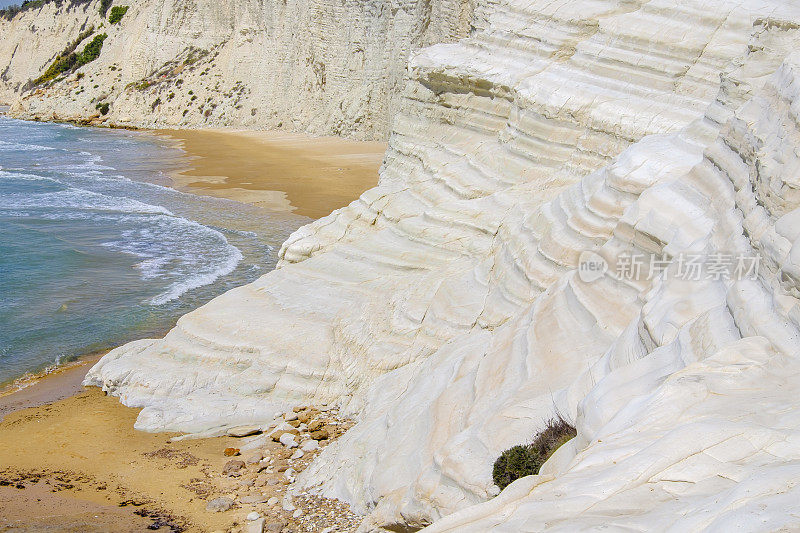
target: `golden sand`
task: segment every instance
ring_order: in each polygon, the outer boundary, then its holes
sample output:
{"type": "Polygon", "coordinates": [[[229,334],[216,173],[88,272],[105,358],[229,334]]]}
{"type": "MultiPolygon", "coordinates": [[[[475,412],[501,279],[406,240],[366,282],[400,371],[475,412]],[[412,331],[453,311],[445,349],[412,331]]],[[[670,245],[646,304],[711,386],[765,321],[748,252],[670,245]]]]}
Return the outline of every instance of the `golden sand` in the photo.
{"type": "MultiPolygon", "coordinates": [[[[135,431],[133,427],[138,411],[122,406],[116,398],[106,396],[97,389],[90,389],[54,403],[8,414],[0,425],[0,528],[11,523],[35,530],[53,524],[63,527],[74,523],[77,530],[94,530],[106,520],[114,524],[117,531],[134,530],[143,518],[133,513],[145,511],[164,520],[169,517],[193,530],[210,530],[230,525],[230,518],[205,512],[206,500],[198,496],[196,479],[204,479],[203,469],[216,468],[222,457],[221,451],[236,439],[222,438],[170,442],[170,434],[152,434],[135,431]],[[21,478],[24,490],[3,484],[21,478]]],[[[81,378],[89,366],[84,366],[69,373],[81,378]]],[[[49,387],[48,378],[29,389],[49,387]]]]}
{"type": "Polygon", "coordinates": [[[220,130],[161,130],[156,133],[175,141],[190,157],[190,167],[171,175],[176,189],[191,193],[225,198],[275,209],[288,211],[313,218],[319,218],[347,205],[376,184],[386,144],[381,142],[361,142],[329,137],[315,138],[295,134],[255,131],[220,130]]]}

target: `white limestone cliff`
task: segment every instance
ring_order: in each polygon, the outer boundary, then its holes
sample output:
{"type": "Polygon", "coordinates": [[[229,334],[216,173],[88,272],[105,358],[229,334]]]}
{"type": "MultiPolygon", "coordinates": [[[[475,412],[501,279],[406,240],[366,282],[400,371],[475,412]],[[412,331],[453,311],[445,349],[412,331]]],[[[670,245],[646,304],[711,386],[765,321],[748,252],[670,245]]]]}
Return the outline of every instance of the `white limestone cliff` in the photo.
{"type": "Polygon", "coordinates": [[[403,80],[410,51],[426,45],[454,40],[467,34],[473,10],[471,0],[368,0],[356,2],[333,2],[329,0],[250,0],[231,2],[212,0],[169,0],[117,1],[113,4],[130,6],[120,23],[112,25],[99,14],[99,1],[65,0],[22,12],[10,21],[0,17],[0,102],[12,104],[11,114],[19,118],[74,121],[128,127],[221,127],[276,128],[360,138],[385,138],[403,80]],[[99,58],[51,84],[31,88],[29,82],[39,77],[60,51],[92,25],[98,33],[108,34],[99,58]],[[95,107],[103,102],[110,104],[108,115],[102,116],[95,107]]]}
{"type": "Polygon", "coordinates": [[[781,2],[665,1],[651,2],[504,0],[476,5],[476,32],[463,42],[433,46],[414,55],[378,187],[343,209],[296,232],[283,246],[280,268],[250,285],[235,289],[183,318],[164,339],[139,341],[113,351],[90,372],[87,381],[143,409],[137,428],[196,432],[249,422],[264,422],[293,404],[338,402],[359,421],[300,476],[305,485],[349,502],[367,516],[362,530],[486,531],[582,530],[587,528],[768,531],[799,528],[796,475],[800,468],[800,419],[792,403],[800,390],[800,220],[798,107],[800,103],[800,10],[781,2]],[[537,476],[520,479],[494,498],[490,466],[503,449],[527,441],[557,412],[575,422],[579,435],[560,449],[537,476]],[[757,275],[686,277],[684,259],[698,257],[707,265],[717,257],[760,258],[757,275]],[[667,268],[652,276],[626,277],[623,259],[632,255],[667,268]],[[578,274],[582,253],[605,259],[609,269],[596,280],[578,274]]]}

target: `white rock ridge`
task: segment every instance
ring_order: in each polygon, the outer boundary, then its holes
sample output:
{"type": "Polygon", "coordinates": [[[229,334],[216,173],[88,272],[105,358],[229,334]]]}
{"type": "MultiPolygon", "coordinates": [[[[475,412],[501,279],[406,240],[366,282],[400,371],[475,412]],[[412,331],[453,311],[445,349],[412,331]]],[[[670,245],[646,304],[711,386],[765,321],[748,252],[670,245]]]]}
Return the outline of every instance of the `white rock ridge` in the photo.
{"type": "MultiPolygon", "coordinates": [[[[99,1],[64,0],[25,11],[9,21],[0,19],[0,102],[13,103],[11,114],[25,119],[89,121],[107,125],[141,127],[220,127],[276,128],[363,138],[385,138],[402,84],[410,51],[426,45],[454,40],[467,34],[473,10],[470,0],[361,0],[357,2],[335,2],[328,0],[160,0],[114,1],[114,5],[130,6],[120,23],[112,25],[99,14],[99,1]],[[39,77],[59,52],[90,26],[108,35],[99,58],[56,82],[27,90],[29,81],[39,77]],[[100,103],[110,103],[109,114],[102,116],[95,107],[100,103]]],[[[82,50],[89,37],[77,48],[82,50]]]]}
{"type": "Polygon", "coordinates": [[[429,531],[571,531],[603,527],[627,530],[771,530],[800,528],[795,480],[800,469],[800,418],[793,406],[800,389],[800,200],[798,110],[800,103],[800,10],[780,2],[551,2],[508,0],[476,5],[476,32],[462,43],[433,46],[413,56],[401,109],[395,120],[379,186],[341,210],[296,232],[283,247],[280,268],[250,285],[231,291],[185,317],[164,339],[135,342],[109,353],[86,379],[142,410],[138,429],[198,431],[265,421],[292,404],[338,402],[359,421],[299,476],[302,483],[368,512],[363,531],[429,527],[429,531]],[[528,441],[557,412],[574,421],[579,435],[559,450],[538,475],[518,480],[495,498],[490,465],[505,448],[528,441]],[[580,258],[589,250],[609,266],[598,279],[579,274],[580,258]],[[701,263],[698,276],[687,265],[701,263]]]}

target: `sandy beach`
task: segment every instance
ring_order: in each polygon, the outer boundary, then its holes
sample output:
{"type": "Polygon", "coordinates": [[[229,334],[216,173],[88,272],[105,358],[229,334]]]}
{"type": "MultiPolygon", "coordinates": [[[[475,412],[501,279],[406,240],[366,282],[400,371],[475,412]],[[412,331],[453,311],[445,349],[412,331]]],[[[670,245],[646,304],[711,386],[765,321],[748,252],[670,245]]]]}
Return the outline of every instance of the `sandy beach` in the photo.
{"type": "MultiPolygon", "coordinates": [[[[303,530],[300,520],[267,499],[284,494],[286,482],[281,469],[249,472],[250,485],[237,486],[238,478],[219,475],[229,458],[222,453],[228,447],[242,447],[244,440],[232,437],[171,441],[175,435],[143,433],[132,429],[138,412],[95,389],[83,389],[81,381],[98,355],[29,381],[24,388],[12,387],[0,395],[0,531],[224,531],[245,531],[245,515],[254,510],[286,531],[314,531],[316,526],[303,530]],[[237,503],[231,511],[217,513],[206,510],[208,499],[249,489],[257,482],[261,487],[251,496],[252,504],[237,503]]],[[[257,132],[199,131],[157,132],[177,142],[187,154],[187,166],[172,176],[176,188],[193,193],[227,198],[317,218],[346,205],[375,184],[385,145],[257,132]]],[[[283,445],[267,440],[260,449],[277,462],[288,461],[283,445]]],[[[328,507],[307,499],[308,514],[328,507]]],[[[346,509],[339,509],[334,514],[347,515],[346,509]]],[[[306,464],[314,456],[311,452],[305,458],[306,464]]],[[[302,464],[292,463],[296,471],[302,464]]]]}
{"type": "Polygon", "coordinates": [[[312,218],[319,218],[347,205],[363,192],[377,184],[378,172],[386,147],[384,142],[362,142],[330,137],[312,138],[295,134],[257,131],[227,130],[161,130],[156,133],[176,142],[187,154],[190,160],[188,167],[171,175],[174,188],[196,194],[221,197],[274,209],[289,211],[312,218]]]}
{"type": "Polygon", "coordinates": [[[223,457],[221,452],[232,439],[224,438],[170,443],[171,435],[142,433],[132,429],[138,411],[121,406],[117,400],[93,388],[54,403],[15,412],[7,416],[0,425],[0,531],[5,527],[34,531],[49,527],[72,528],[76,531],[140,531],[157,521],[189,530],[210,530],[229,525],[230,518],[205,512],[205,501],[191,491],[195,479],[204,478],[203,470],[210,468],[223,457]]]}
{"type": "MultiPolygon", "coordinates": [[[[58,401],[12,412],[0,424],[0,531],[132,532],[145,530],[237,533],[247,531],[247,515],[256,511],[264,520],[265,530],[279,532],[318,531],[335,525],[338,531],[353,531],[359,520],[344,503],[303,494],[292,497],[290,508],[285,504],[291,479],[286,471],[302,471],[320,451],[350,426],[347,421],[336,420],[334,413],[310,408],[299,413],[319,421],[330,435],[300,457],[269,436],[258,434],[241,438],[228,436],[174,441],[175,434],[147,434],[133,429],[138,410],[122,406],[118,400],[93,387],[58,401]],[[219,498],[231,501],[230,507],[219,513],[208,509],[209,502],[219,498]],[[235,448],[235,457],[225,453],[235,448]]],[[[81,365],[37,384],[48,394],[53,383],[81,379],[89,365],[81,365]]],[[[14,396],[0,398],[0,406],[14,396]]]]}

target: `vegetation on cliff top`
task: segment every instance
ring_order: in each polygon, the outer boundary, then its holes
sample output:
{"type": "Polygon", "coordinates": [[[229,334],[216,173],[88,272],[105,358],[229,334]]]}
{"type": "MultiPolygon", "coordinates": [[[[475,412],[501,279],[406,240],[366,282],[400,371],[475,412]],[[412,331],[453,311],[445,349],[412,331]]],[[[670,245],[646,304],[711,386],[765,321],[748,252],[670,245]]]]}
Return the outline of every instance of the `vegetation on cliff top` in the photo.
{"type": "Polygon", "coordinates": [[[561,446],[576,436],[576,429],[562,418],[550,420],[544,430],[539,433],[531,444],[515,446],[503,452],[499,458],[495,461],[493,469],[493,479],[498,488],[503,489],[517,479],[527,476],[538,474],[542,466],[553,454],[561,446]]]}
{"type": "Polygon", "coordinates": [[[17,14],[33,9],[40,8],[47,4],[54,3],[59,7],[65,3],[71,7],[77,5],[85,4],[90,2],[93,0],[24,0],[21,5],[13,5],[4,9],[0,9],[0,17],[9,20],[13,19],[17,14]]]}

